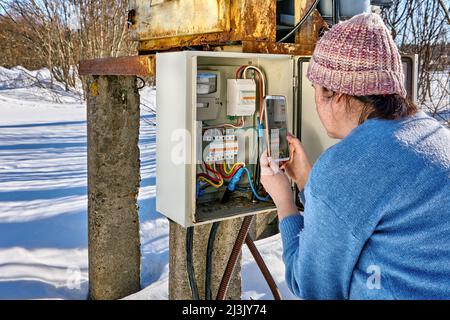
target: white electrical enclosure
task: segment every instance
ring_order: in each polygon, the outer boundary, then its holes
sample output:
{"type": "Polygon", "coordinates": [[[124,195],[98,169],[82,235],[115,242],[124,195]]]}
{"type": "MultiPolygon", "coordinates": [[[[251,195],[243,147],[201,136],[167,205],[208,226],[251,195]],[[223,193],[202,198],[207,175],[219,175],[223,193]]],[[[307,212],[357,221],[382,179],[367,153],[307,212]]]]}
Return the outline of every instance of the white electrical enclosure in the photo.
{"type": "MultiPolygon", "coordinates": [[[[172,220],[185,227],[246,215],[274,211],[273,203],[247,201],[244,205],[236,200],[225,204],[198,203],[196,198],[197,190],[197,165],[202,163],[202,124],[197,117],[197,73],[211,70],[219,72],[224,79],[236,79],[236,69],[244,65],[254,65],[264,70],[268,83],[268,95],[286,95],[288,117],[293,120],[294,92],[294,77],[295,57],[290,55],[256,54],[229,52],[183,51],[179,52],[156,53],[156,60],[157,145],[156,206],[158,211],[172,220]]],[[[248,135],[243,142],[239,141],[239,150],[250,144],[249,153],[245,158],[246,161],[255,160],[255,154],[251,152],[256,132],[248,135]]],[[[219,111],[218,119],[203,122],[212,126],[228,117],[226,106],[222,106],[219,111]]],[[[223,88],[226,81],[221,81],[223,101],[226,100],[227,88],[223,88]]],[[[245,126],[251,126],[253,117],[246,117],[245,126]]],[[[289,121],[289,128],[292,133],[294,121],[289,121]]],[[[205,198],[213,194],[207,192],[205,198]]],[[[231,145],[235,141],[226,141],[231,145]]]]}

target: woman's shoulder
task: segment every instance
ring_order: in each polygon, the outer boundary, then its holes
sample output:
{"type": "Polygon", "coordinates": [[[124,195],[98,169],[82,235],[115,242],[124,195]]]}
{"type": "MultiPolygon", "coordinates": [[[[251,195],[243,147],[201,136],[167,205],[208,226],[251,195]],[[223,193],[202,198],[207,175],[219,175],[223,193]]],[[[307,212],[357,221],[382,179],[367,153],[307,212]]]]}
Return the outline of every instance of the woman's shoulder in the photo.
{"type": "Polygon", "coordinates": [[[419,161],[426,165],[433,164],[450,171],[450,130],[442,126],[439,122],[422,112],[419,112],[415,115],[397,120],[371,119],[356,128],[344,139],[324,152],[319,158],[315,165],[318,174],[325,172],[331,173],[340,168],[348,173],[360,174],[361,169],[371,173],[371,168],[376,169],[381,166],[392,165],[398,168],[414,163],[417,167],[419,161]],[[344,170],[349,167],[354,170],[344,170]]]}
{"type": "Polygon", "coordinates": [[[307,185],[313,193],[321,195],[325,200],[334,205],[340,210],[351,211],[349,207],[354,206],[355,211],[362,212],[366,209],[371,211],[380,199],[385,199],[398,192],[409,192],[410,186],[419,183],[441,183],[448,180],[450,176],[450,132],[433,119],[423,114],[399,120],[370,120],[356,128],[344,139],[324,152],[313,166],[307,185]],[[438,178],[439,182],[427,181],[417,181],[431,175],[438,178]],[[416,172],[422,172],[420,179],[416,172]]]}

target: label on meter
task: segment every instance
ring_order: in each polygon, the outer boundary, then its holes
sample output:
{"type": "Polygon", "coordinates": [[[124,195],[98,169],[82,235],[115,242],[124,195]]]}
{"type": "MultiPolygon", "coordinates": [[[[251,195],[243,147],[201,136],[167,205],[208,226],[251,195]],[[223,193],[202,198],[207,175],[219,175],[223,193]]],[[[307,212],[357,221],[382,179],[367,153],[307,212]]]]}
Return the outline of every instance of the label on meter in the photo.
{"type": "Polygon", "coordinates": [[[251,116],[254,114],[256,105],[256,85],[254,79],[227,79],[227,116],[251,116]]]}
{"type": "Polygon", "coordinates": [[[256,101],[256,93],[255,91],[245,90],[241,90],[239,96],[239,104],[244,105],[254,105],[256,101]]]}

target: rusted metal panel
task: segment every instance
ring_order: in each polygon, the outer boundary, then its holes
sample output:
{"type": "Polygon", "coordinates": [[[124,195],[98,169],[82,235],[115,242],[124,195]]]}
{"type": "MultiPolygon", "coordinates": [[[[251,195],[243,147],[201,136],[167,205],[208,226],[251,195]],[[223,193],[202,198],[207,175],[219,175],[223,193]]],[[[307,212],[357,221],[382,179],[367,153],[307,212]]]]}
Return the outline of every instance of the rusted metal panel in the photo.
{"type": "MultiPolygon", "coordinates": [[[[327,27],[327,24],[317,10],[315,10],[296,34],[295,42],[301,44],[306,44],[315,45],[318,40],[320,28],[327,27]]],[[[313,4],[315,0],[298,0],[295,2],[296,6],[296,14],[295,18],[296,22],[300,21],[303,17],[305,13],[313,4]]]]}
{"type": "Polygon", "coordinates": [[[209,45],[221,44],[232,41],[236,41],[232,38],[232,34],[228,32],[221,33],[210,33],[194,36],[172,37],[168,38],[156,39],[140,41],[138,49],[139,52],[151,52],[161,50],[167,50],[173,48],[180,48],[188,46],[209,45]]]}
{"type": "Polygon", "coordinates": [[[141,41],[146,40],[177,36],[187,36],[215,32],[222,32],[230,30],[230,0],[161,0],[157,1],[143,0],[132,0],[130,4],[130,9],[135,9],[135,15],[134,19],[136,23],[132,28],[133,37],[141,41]]]}
{"type": "Polygon", "coordinates": [[[233,0],[231,6],[231,21],[232,29],[238,40],[260,40],[275,41],[276,37],[276,0],[233,0]]]}
{"type": "Polygon", "coordinates": [[[253,53],[261,53],[278,54],[301,55],[311,55],[314,49],[314,44],[281,43],[277,43],[264,41],[242,41],[242,52],[253,53]]]}
{"type": "MultiPolygon", "coordinates": [[[[135,0],[136,12],[134,18],[135,24],[131,28],[134,38],[139,41],[139,52],[150,52],[158,50],[166,50],[177,47],[203,45],[215,45],[246,40],[275,41],[276,35],[276,0],[232,0],[226,1],[229,11],[228,15],[229,23],[225,31],[217,32],[217,28],[212,27],[200,19],[204,16],[197,14],[193,17],[189,16],[184,16],[184,21],[188,21],[191,30],[205,30],[202,32],[183,32],[184,28],[184,24],[179,21],[170,20],[172,24],[168,27],[164,37],[161,37],[160,30],[154,28],[155,23],[148,21],[149,17],[143,16],[140,12],[139,6],[145,1],[142,0],[135,0]]],[[[204,4],[204,0],[200,1],[198,0],[192,2],[204,4]]],[[[178,0],[174,0],[170,2],[178,3],[178,0]]],[[[161,14],[154,11],[153,15],[161,14]]]]}
{"type": "Polygon", "coordinates": [[[80,61],[79,66],[79,74],[83,76],[86,75],[124,75],[150,77],[154,76],[156,68],[155,63],[156,57],[153,55],[142,55],[140,56],[121,57],[113,58],[108,58],[96,59],[80,61]]]}

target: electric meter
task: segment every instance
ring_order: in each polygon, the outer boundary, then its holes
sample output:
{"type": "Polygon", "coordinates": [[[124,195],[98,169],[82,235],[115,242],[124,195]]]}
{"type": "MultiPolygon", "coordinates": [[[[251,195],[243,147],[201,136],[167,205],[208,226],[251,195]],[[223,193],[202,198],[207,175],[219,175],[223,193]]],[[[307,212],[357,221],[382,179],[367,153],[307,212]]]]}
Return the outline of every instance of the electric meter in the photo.
{"type": "Polygon", "coordinates": [[[197,75],[197,95],[205,95],[209,94],[214,93],[217,91],[218,76],[218,72],[204,71],[199,71],[197,75]]]}
{"type": "Polygon", "coordinates": [[[219,71],[211,70],[199,70],[197,73],[196,92],[197,96],[197,120],[213,120],[217,118],[220,106],[222,105],[221,96],[221,81],[222,83],[221,74],[219,71]]]}

